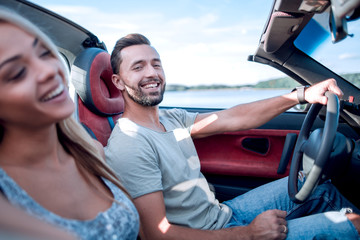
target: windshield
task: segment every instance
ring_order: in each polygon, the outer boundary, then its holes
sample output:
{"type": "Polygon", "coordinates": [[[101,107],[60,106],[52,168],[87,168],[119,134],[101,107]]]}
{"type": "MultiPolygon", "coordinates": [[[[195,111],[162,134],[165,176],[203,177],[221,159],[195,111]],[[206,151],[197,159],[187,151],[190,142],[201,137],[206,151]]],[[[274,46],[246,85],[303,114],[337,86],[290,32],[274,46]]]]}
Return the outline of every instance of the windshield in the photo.
{"type": "Polygon", "coordinates": [[[349,36],[337,43],[333,43],[329,29],[329,12],[325,11],[324,13],[314,15],[313,19],[308,24],[295,41],[294,43],[296,47],[339,75],[359,88],[360,88],[360,45],[359,41],[360,29],[360,21],[351,21],[347,23],[347,27],[349,36]]]}

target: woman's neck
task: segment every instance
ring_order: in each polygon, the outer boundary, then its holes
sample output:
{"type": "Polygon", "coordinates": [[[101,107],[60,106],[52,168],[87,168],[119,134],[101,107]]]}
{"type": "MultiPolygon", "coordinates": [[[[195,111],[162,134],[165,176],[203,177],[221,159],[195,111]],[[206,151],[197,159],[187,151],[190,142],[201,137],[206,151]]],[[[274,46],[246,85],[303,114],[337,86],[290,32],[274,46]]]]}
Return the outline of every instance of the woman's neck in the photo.
{"type": "Polygon", "coordinates": [[[30,166],[61,163],[61,160],[65,153],[65,152],[59,141],[55,124],[46,128],[33,130],[29,129],[6,129],[2,140],[0,144],[0,166],[5,165],[11,165],[15,166],[19,164],[22,166],[30,166]]]}

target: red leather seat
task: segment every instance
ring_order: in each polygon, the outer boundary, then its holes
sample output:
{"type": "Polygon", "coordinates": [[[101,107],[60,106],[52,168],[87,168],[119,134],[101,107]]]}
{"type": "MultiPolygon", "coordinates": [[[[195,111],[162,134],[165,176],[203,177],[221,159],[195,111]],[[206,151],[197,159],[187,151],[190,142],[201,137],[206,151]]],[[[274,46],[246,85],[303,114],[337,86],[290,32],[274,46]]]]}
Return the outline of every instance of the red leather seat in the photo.
{"type": "Polygon", "coordinates": [[[76,114],[79,121],[91,135],[105,146],[117,119],[121,116],[124,106],[124,101],[121,93],[113,84],[111,79],[112,73],[110,62],[110,54],[104,50],[97,48],[89,48],[84,50],[81,54],[77,56],[71,70],[71,80],[75,88],[76,94],[75,102],[77,106],[77,110],[76,114]]]}

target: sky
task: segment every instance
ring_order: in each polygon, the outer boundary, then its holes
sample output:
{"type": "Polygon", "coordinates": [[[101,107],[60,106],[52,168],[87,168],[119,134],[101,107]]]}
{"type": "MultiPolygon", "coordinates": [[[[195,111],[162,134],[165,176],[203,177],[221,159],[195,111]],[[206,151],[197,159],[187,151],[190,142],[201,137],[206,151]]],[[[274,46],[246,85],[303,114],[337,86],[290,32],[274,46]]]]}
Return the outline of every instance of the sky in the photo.
{"type": "Polygon", "coordinates": [[[254,54],[272,6],[273,0],[170,0],[139,0],[135,1],[107,0],[100,1],[96,0],[30,0],[35,3],[51,10],[73,21],[89,30],[105,43],[109,52],[111,52],[117,39],[131,33],[140,33],[145,35],[159,52],[166,75],[167,83],[188,85],[211,84],[222,84],[233,85],[252,84],[284,75],[280,72],[267,66],[247,61],[248,55],[254,54]]]}

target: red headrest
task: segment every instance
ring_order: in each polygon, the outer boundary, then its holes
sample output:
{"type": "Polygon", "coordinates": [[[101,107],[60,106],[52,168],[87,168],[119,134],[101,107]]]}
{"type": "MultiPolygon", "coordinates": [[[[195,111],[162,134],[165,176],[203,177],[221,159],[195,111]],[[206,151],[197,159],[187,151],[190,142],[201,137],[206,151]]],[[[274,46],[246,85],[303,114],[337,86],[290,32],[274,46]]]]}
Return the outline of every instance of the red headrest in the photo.
{"type": "Polygon", "coordinates": [[[74,99],[77,104],[77,114],[79,121],[93,138],[95,138],[105,146],[117,119],[120,117],[124,107],[124,103],[121,92],[114,86],[111,79],[112,73],[110,62],[110,55],[104,50],[96,48],[90,48],[84,50],[75,60],[71,72],[72,82],[78,96],[74,99]]]}
{"type": "Polygon", "coordinates": [[[77,93],[86,107],[98,115],[109,116],[119,114],[123,111],[124,103],[121,92],[113,85],[111,78],[112,72],[109,53],[104,50],[97,48],[88,48],[83,51],[75,60],[71,71],[73,84],[77,93]]]}

